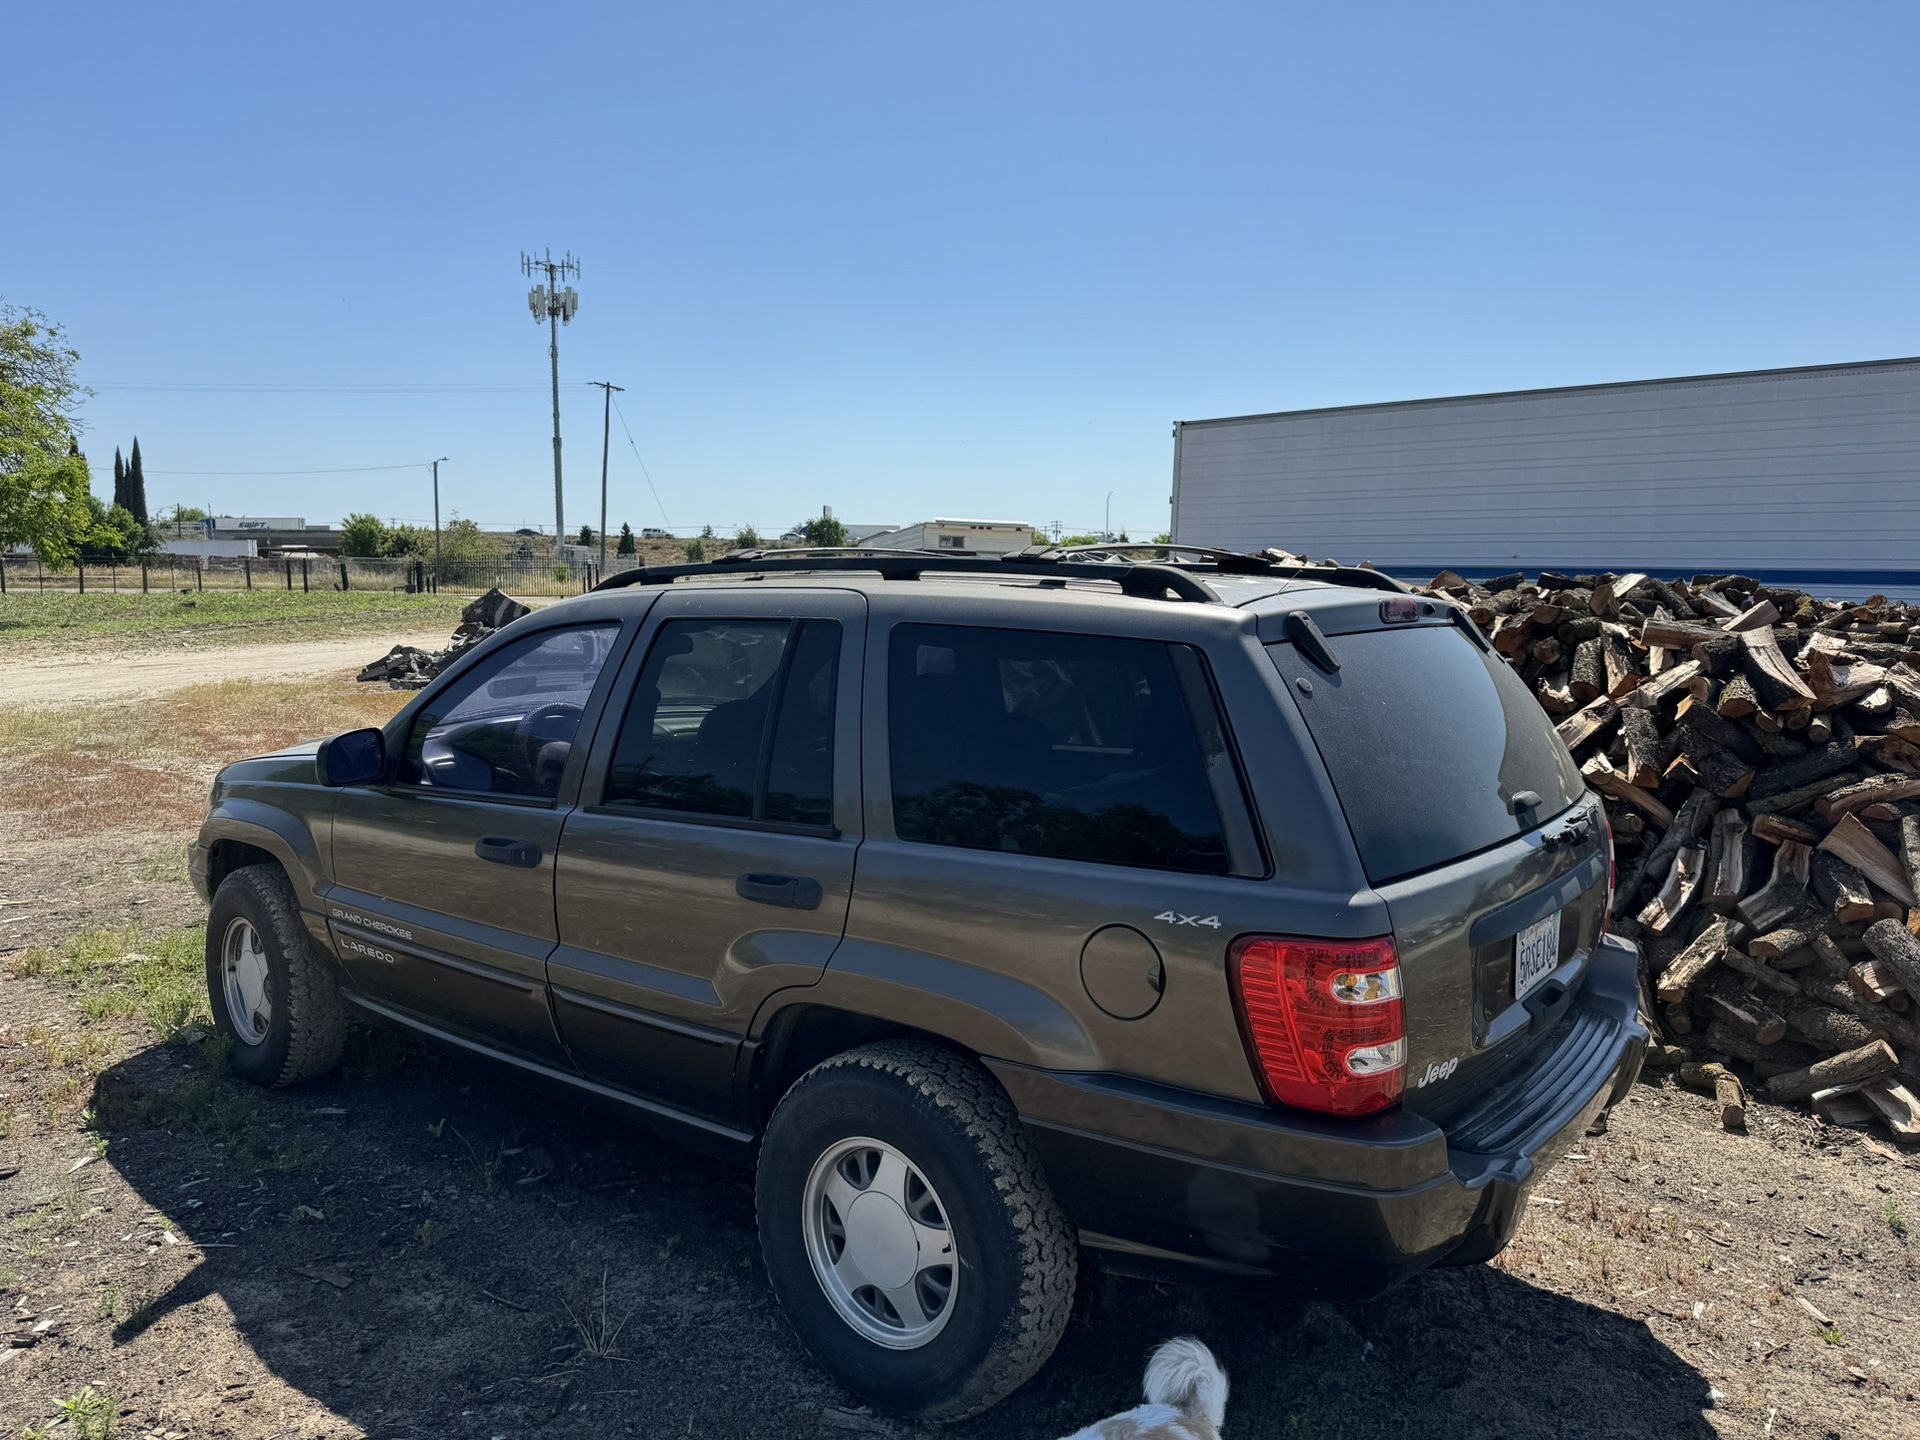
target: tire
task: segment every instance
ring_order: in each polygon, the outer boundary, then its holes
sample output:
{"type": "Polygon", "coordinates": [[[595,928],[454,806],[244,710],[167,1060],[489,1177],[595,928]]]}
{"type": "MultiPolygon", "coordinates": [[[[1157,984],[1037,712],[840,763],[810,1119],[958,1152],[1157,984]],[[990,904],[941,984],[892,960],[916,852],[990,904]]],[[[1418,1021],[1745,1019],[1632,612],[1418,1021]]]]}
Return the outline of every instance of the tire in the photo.
{"type": "MultiPolygon", "coordinates": [[[[1048,1188],[1010,1101],[985,1069],[959,1055],[917,1042],[881,1042],[829,1059],[808,1072],[785,1094],[767,1125],[756,1170],[756,1208],[762,1252],[774,1290],[802,1343],[820,1365],[847,1387],[881,1406],[927,1420],[956,1421],[988,1408],[1030,1378],[1052,1353],[1070,1316],[1076,1287],[1077,1237],[1048,1188]],[[934,1248],[939,1227],[916,1229],[906,1289],[932,1319],[928,1338],[877,1339],[856,1326],[882,1331],[902,1314],[868,1287],[851,1301],[842,1281],[839,1299],[829,1293],[840,1270],[832,1262],[835,1172],[858,1175],[868,1159],[890,1151],[907,1166],[906,1209],[922,1221],[941,1216],[953,1265],[941,1268],[934,1248]],[[947,1275],[945,1303],[938,1304],[941,1274],[947,1275]]],[[[853,1254],[855,1229],[842,1221],[842,1255],[853,1254]]],[[[865,1188],[842,1188],[839,1195],[865,1198],[865,1188]]],[[[886,1191],[882,1170],[869,1182],[875,1191],[886,1191]]],[[[898,1233],[869,1227],[858,1232],[863,1237],[898,1233]]],[[[871,1200],[865,1214],[893,1214],[871,1200]]]]}
{"type": "Polygon", "coordinates": [[[320,1077],[336,1067],[344,1048],[348,1015],[326,957],[317,950],[300,917],[299,906],[286,875],[275,865],[252,865],[235,870],[222,881],[214,895],[207,928],[206,961],[210,1005],[217,1029],[230,1040],[230,1067],[237,1076],[262,1086],[283,1087],[320,1077]],[[249,1013],[236,1014],[236,989],[228,984],[229,946],[255,983],[240,986],[237,998],[249,1013]],[[263,978],[253,956],[264,957],[263,978]],[[266,1004],[247,1003],[256,993],[266,1004]]]}

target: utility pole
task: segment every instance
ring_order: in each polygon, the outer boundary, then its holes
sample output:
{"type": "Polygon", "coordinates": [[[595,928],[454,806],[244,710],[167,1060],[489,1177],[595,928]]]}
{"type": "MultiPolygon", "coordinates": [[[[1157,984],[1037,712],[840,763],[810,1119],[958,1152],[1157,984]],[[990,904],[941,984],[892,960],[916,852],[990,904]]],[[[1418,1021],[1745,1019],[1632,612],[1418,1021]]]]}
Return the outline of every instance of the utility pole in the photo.
{"type": "Polygon", "coordinates": [[[439,457],[432,462],[433,482],[434,546],[434,575],[436,589],[441,582],[441,533],[438,476],[438,465],[447,462],[448,457],[439,457]]]}
{"type": "MultiPolygon", "coordinates": [[[[1102,543],[1110,542],[1112,538],[1111,521],[1111,499],[1114,492],[1110,490],[1107,494],[1106,499],[1106,506],[1104,524],[1102,536],[1102,543]]],[[[557,437],[556,439],[556,448],[557,446],[557,437]]],[[[556,408],[557,406],[557,398],[556,400],[556,408]]]]}
{"type": "Polygon", "coordinates": [[[604,391],[603,416],[603,452],[601,486],[601,502],[599,536],[599,568],[604,579],[607,556],[607,485],[608,453],[611,397],[612,393],[624,393],[624,387],[613,385],[609,382],[590,382],[604,391]]]}
{"type": "Polygon", "coordinates": [[[579,261],[568,252],[560,261],[553,261],[549,248],[542,259],[522,252],[521,261],[524,276],[545,275],[545,285],[536,284],[527,297],[535,323],[545,320],[550,329],[555,507],[555,562],[559,562],[565,538],[560,418],[557,332],[560,324],[571,322],[578,309],[579,298],[573,287],[559,288],[560,279],[580,276],[579,261]]]}

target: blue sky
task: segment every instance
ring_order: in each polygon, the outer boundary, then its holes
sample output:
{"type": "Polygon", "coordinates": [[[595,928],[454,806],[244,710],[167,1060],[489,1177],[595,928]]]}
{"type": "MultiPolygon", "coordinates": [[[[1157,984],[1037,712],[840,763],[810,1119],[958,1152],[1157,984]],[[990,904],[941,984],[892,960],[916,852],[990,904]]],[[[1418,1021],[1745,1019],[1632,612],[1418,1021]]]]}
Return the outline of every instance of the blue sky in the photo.
{"type": "MultiPolygon", "coordinates": [[[[9,217],[0,226],[0,298],[41,308],[68,326],[93,386],[85,442],[104,493],[114,445],[141,436],[152,500],[329,520],[356,508],[408,520],[431,513],[425,468],[354,474],[257,473],[410,464],[443,454],[443,507],[491,522],[553,523],[545,337],[526,311],[521,249],[570,249],[584,260],[579,318],[562,336],[562,380],[611,379],[671,523],[781,527],[827,503],[849,521],[898,522],[956,512],[1098,528],[1110,489],[1115,527],[1165,527],[1173,419],[1495,389],[1905,355],[1920,352],[1918,11],[1910,5],[620,5],[333,5],[11,6],[6,19],[9,217]],[[486,392],[298,387],[523,384],[486,392]]],[[[569,529],[598,516],[599,392],[564,392],[569,529]]],[[[663,523],[616,419],[611,471],[613,522],[663,523]]]]}

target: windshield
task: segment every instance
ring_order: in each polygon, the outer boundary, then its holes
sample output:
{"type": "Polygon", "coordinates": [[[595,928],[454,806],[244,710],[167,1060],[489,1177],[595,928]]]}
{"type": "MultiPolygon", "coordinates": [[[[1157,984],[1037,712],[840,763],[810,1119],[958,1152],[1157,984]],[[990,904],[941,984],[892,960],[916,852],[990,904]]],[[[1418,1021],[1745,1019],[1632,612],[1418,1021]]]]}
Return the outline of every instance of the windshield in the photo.
{"type": "Polygon", "coordinates": [[[1583,787],[1578,767],[1525,685],[1499,658],[1483,652],[1455,626],[1420,626],[1340,635],[1329,641],[1341,668],[1329,675],[1285,643],[1267,647],[1304,716],[1339,796],[1369,879],[1377,885],[1501,843],[1549,819],[1579,798],[1583,787]],[[1524,790],[1536,793],[1540,807],[1515,816],[1511,801],[1524,790]],[[1292,682],[1309,680],[1310,692],[1292,682]]]}

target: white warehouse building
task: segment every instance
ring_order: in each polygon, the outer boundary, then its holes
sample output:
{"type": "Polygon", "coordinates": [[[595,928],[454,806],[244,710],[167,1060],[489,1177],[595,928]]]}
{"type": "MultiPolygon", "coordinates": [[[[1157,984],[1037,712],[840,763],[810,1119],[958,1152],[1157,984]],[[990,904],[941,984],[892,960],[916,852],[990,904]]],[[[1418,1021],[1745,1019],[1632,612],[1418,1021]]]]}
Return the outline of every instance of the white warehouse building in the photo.
{"type": "Polygon", "coordinates": [[[1175,423],[1172,533],[1179,542],[1242,550],[1276,546],[1317,559],[1366,562],[1413,580],[1450,568],[1473,579],[1516,570],[1579,573],[1642,570],[1661,575],[1737,572],[1830,595],[1920,594],[1920,357],[1317,409],[1175,423]]]}

